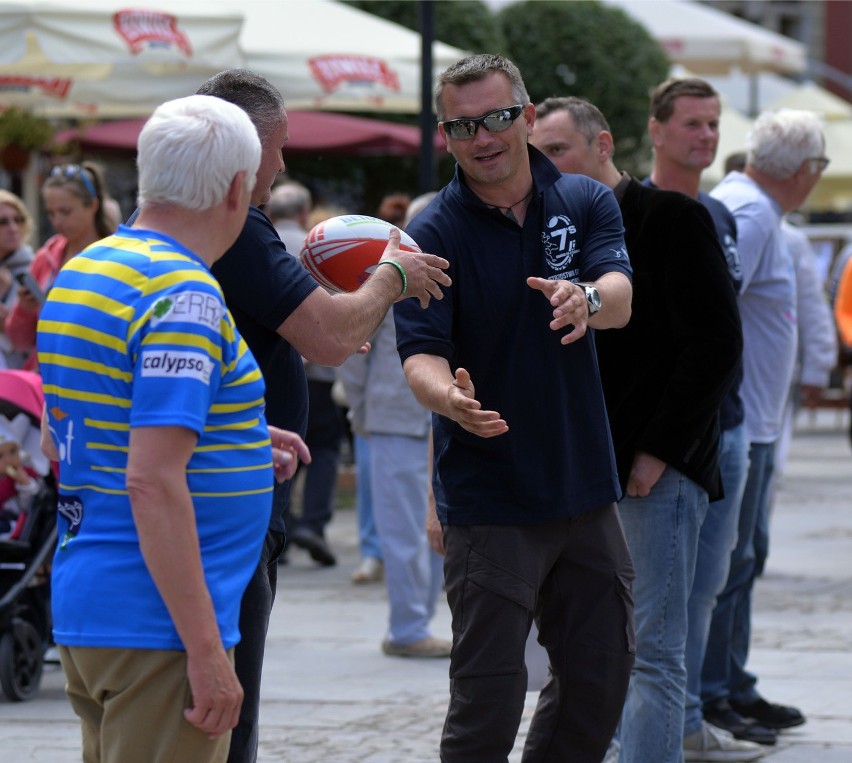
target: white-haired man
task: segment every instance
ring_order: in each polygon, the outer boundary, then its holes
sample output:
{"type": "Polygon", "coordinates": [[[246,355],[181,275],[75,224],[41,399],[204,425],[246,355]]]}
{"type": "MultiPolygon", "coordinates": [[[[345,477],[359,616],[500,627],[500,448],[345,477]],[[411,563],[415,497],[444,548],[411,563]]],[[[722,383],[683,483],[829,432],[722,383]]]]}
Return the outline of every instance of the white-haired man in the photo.
{"type": "Polygon", "coordinates": [[[755,689],[757,677],[745,670],[750,640],[751,601],[754,579],[762,572],[768,552],[768,501],[775,445],[781,431],[783,412],[794,368],[797,346],[795,270],[781,227],[784,214],[800,207],[816,184],[828,163],[820,119],[814,112],[783,110],[760,114],[747,140],[747,162],[744,172],[732,172],[710,193],[728,207],[736,220],[742,272],[741,311],[744,340],[744,378],[741,391],[744,406],[746,435],[749,442],[749,469],[740,508],[737,544],[732,554],[727,582],[714,611],[702,676],[702,692],[707,720],[721,725],[708,711],[719,703],[727,703],[739,715],[778,730],[802,724],[806,719],[796,708],[767,702],[755,689]]]}
{"type": "Polygon", "coordinates": [[[53,621],[71,704],[81,719],[85,761],[224,761],[244,694],[233,667],[241,595],[257,564],[269,520],[273,475],[286,480],[308,453],[299,436],[267,426],[263,411],[264,386],[259,367],[237,331],[211,267],[237,238],[245,222],[262,150],[255,128],[242,109],[218,99],[194,96],[162,104],[146,124],[138,144],[140,212],[134,224],[78,253],[59,274],[40,315],[38,346],[46,399],[42,444],[47,454],[60,462],[58,524],[60,541],[53,565],[53,621]]]}

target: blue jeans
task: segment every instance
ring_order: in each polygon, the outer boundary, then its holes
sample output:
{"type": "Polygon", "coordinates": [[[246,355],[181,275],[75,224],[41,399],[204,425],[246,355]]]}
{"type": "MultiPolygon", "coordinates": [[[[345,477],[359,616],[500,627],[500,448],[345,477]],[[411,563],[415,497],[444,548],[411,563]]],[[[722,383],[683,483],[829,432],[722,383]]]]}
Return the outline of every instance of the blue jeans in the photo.
{"type": "Polygon", "coordinates": [[[694,580],[688,603],[688,626],[685,661],[687,675],[684,732],[685,737],[699,730],[702,722],[701,675],[714,607],[728,579],[732,551],[736,545],[739,513],[748,470],[748,444],[743,423],[722,433],[720,444],[720,467],[725,497],[711,503],[700,530],[698,552],[694,580]]]}
{"type": "Polygon", "coordinates": [[[702,700],[706,703],[727,699],[748,704],[757,700],[756,677],[745,670],[750,641],[751,609],[752,592],[755,578],[763,568],[768,550],[768,494],[773,469],[774,443],[752,443],[749,448],[749,471],[740,509],[737,544],[732,555],[728,580],[714,610],[702,674],[702,700]]]}
{"type": "Polygon", "coordinates": [[[428,503],[429,437],[412,437],[395,435],[373,434],[370,438],[371,479],[374,516],[383,554],[390,612],[387,640],[397,644],[409,644],[430,636],[429,624],[435,610],[437,598],[443,584],[442,559],[428,547],[425,524],[428,503]]]}
{"type": "Polygon", "coordinates": [[[382,560],[382,552],[373,514],[373,504],[370,475],[370,457],[369,438],[354,434],[354,453],[356,469],[356,506],[358,525],[359,547],[362,558],[371,558],[382,560]]]}
{"type": "Polygon", "coordinates": [[[649,495],[643,498],[624,498],[618,505],[636,573],[634,592],[637,654],[618,733],[621,748],[620,763],[683,763],[682,744],[686,674],[684,662],[687,627],[687,603],[694,576],[700,526],[708,509],[707,492],[675,469],[668,466],[649,495]]]}

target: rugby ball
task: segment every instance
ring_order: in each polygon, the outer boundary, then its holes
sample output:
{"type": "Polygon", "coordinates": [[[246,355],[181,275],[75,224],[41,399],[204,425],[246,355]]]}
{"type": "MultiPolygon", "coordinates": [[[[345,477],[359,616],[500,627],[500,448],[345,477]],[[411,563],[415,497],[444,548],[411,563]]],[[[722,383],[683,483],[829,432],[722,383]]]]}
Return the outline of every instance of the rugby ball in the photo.
{"type": "MultiPolygon", "coordinates": [[[[362,215],[342,215],[323,221],[310,230],[305,239],[301,253],[302,264],[322,286],[335,293],[356,291],[373,273],[386,247],[392,224],[378,218],[362,215]]],[[[400,249],[419,252],[420,248],[410,236],[401,230],[400,249]]]]}

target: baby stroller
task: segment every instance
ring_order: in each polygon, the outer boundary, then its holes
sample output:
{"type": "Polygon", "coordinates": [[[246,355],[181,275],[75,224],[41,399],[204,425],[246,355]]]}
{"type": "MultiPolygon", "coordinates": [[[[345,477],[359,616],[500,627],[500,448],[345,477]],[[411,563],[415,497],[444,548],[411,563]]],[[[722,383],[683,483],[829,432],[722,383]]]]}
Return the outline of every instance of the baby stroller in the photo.
{"type": "Polygon", "coordinates": [[[22,460],[30,474],[38,474],[37,491],[27,501],[12,532],[0,541],[0,683],[7,698],[12,701],[24,701],[32,698],[39,689],[46,650],[51,645],[50,570],[56,539],[56,479],[50,464],[42,454],[39,445],[39,432],[43,400],[41,379],[37,374],[15,370],[0,370],[0,420],[7,424],[11,422],[21,448],[22,460]]]}

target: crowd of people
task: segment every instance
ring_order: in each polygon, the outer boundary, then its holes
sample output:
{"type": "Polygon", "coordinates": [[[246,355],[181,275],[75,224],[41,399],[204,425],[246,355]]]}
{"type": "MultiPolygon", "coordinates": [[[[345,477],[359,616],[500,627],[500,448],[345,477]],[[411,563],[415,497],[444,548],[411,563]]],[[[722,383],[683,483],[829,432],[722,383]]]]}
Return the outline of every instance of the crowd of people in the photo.
{"type": "MultiPolygon", "coordinates": [[[[608,119],[592,102],[567,95],[532,104],[520,70],[501,55],[466,56],[438,76],[433,96],[439,132],[456,163],[455,177],[436,194],[387,196],[375,214],[411,234],[423,252],[404,251],[394,231],[372,277],[355,293],[332,294],[319,286],[300,263],[301,245],[312,224],[344,210],[314,206],[310,189],[283,174],[289,126],[283,95],[262,77],[246,70],[227,70],[156,110],[138,139],[138,208],[124,224],[94,163],[56,165],[43,180],[42,201],[55,234],[33,253],[33,218],[17,195],[0,190],[0,362],[39,372],[45,385],[42,450],[58,464],[59,547],[53,566],[53,621],[69,699],[81,720],[84,761],[256,761],[265,637],[282,566],[297,547],[322,566],[338,563],[324,532],[333,515],[342,444],[349,435],[356,468],[360,563],[351,581],[386,586],[389,622],[379,647],[388,657],[448,659],[450,696],[438,754],[444,763],[505,761],[515,744],[527,689],[526,642],[534,623],[549,669],[525,742],[524,762],[665,763],[756,760],[785,729],[806,723],[801,710],[764,699],[748,666],[753,588],[769,553],[769,513],[796,402],[819,395],[842,347],[852,348],[852,257],[839,273],[834,315],[812,271],[808,243],[784,218],[804,202],[828,163],[821,123],[811,112],[786,110],[759,116],[739,162],[710,194],[701,190],[701,173],[715,160],[721,100],[710,84],[693,76],[661,82],[650,99],[648,131],[654,155],[648,178],[634,178],[617,169],[608,119]],[[452,617],[452,639],[433,634],[430,623],[444,591],[452,617]]],[[[17,465],[8,475],[21,488],[33,479],[17,465]]],[[[0,531],[9,535],[16,525],[11,510],[0,531]]]]}

